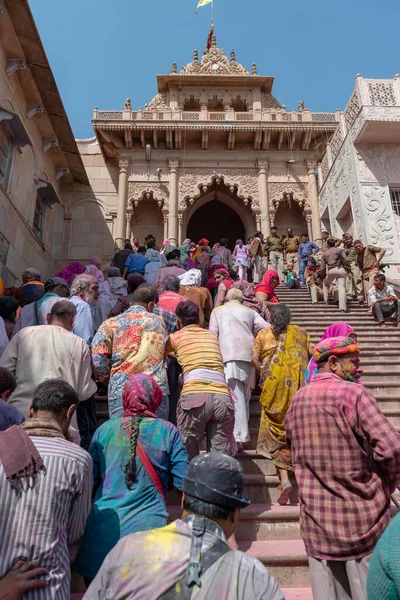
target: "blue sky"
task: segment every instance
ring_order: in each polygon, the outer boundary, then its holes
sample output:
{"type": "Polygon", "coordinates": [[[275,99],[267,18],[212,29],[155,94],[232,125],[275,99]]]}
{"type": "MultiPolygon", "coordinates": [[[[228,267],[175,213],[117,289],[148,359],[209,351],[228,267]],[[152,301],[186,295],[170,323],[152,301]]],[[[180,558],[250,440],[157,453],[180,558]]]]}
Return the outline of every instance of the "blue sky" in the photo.
{"type": "MultiPolygon", "coordinates": [[[[312,0],[215,0],[215,20],[218,45],[228,53],[234,47],[237,60],[249,68],[256,61],[259,74],[275,76],[274,94],[290,111],[303,98],[307,107],[314,111],[331,111],[344,108],[353,88],[356,74],[360,73],[365,77],[390,78],[400,71],[398,40],[398,25],[400,21],[400,3],[396,0],[338,0],[331,2],[312,0]]],[[[126,98],[131,97],[134,109],[149,102],[156,92],[156,74],[169,73],[172,62],[176,61],[179,67],[191,61],[194,48],[203,51],[211,19],[210,5],[201,8],[195,17],[196,0],[67,0],[29,0],[32,11],[76,138],[92,137],[91,120],[94,105],[104,109],[121,109],[126,98]]]]}

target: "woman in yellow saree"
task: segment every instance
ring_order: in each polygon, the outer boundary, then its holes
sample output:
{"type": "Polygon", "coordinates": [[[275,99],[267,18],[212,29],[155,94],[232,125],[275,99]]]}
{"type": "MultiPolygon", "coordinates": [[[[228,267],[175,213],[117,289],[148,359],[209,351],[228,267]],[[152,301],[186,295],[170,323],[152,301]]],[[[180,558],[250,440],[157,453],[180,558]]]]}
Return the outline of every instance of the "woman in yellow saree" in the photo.
{"type": "Polygon", "coordinates": [[[260,397],[260,403],[262,407],[257,452],[272,460],[278,471],[280,482],[278,504],[287,504],[292,486],[289,480],[288,471],[293,471],[291,460],[291,453],[286,440],[286,435],[284,427],[284,418],[294,395],[304,384],[304,375],[311,351],[309,334],[303,329],[295,325],[291,325],[291,310],[286,304],[276,304],[271,310],[271,326],[260,331],[257,336],[253,350],[253,364],[260,373],[260,386],[262,390],[260,397]]]}

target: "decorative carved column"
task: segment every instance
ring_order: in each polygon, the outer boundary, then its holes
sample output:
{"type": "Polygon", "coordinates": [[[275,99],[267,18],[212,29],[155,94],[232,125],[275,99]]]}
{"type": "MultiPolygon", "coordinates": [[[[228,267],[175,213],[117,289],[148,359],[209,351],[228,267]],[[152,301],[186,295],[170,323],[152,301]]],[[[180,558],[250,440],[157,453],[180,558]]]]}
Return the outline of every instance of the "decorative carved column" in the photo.
{"type": "Polygon", "coordinates": [[[259,201],[261,213],[261,230],[265,237],[269,236],[271,233],[271,227],[269,206],[268,197],[267,174],[267,170],[268,164],[260,161],[258,163],[259,170],[258,175],[258,179],[259,201]]]}
{"type": "Polygon", "coordinates": [[[131,210],[128,210],[126,214],[126,230],[125,239],[131,240],[131,224],[132,214],[133,214],[131,210]]]}
{"type": "Polygon", "coordinates": [[[179,232],[178,237],[178,243],[179,247],[182,243],[183,237],[183,215],[182,213],[178,213],[179,232]]]}
{"type": "Polygon", "coordinates": [[[120,159],[119,164],[119,173],[118,194],[117,217],[115,240],[119,242],[122,246],[125,239],[126,229],[126,214],[128,197],[127,193],[128,189],[128,177],[129,159],[120,159]]]}
{"type": "Polygon", "coordinates": [[[168,211],[163,211],[163,216],[164,234],[164,239],[167,239],[168,237],[168,211]]]}
{"type": "Polygon", "coordinates": [[[178,165],[179,165],[178,161],[171,160],[169,163],[169,204],[168,227],[168,239],[175,243],[178,243],[178,165]]]}
{"type": "MultiPolygon", "coordinates": [[[[261,213],[257,212],[256,214],[255,212],[256,225],[256,229],[258,230],[262,230],[261,221],[261,213]]],[[[254,233],[250,234],[253,235],[253,234],[254,233]]]]}
{"type": "Polygon", "coordinates": [[[312,240],[316,238],[313,238],[312,225],[312,216],[310,215],[306,215],[307,228],[308,232],[309,239],[312,240]]]}
{"type": "Polygon", "coordinates": [[[322,239],[322,235],[320,215],[319,208],[318,197],[317,178],[315,172],[315,166],[311,164],[307,164],[308,172],[308,201],[310,205],[312,213],[312,238],[310,235],[310,239],[317,240],[322,239]]]}

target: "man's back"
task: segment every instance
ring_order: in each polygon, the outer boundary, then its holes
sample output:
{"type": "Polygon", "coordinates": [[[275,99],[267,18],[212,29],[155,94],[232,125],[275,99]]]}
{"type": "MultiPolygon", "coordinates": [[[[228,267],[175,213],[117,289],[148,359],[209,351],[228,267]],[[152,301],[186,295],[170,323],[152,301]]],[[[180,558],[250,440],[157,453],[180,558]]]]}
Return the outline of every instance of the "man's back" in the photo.
{"type": "Polygon", "coordinates": [[[313,377],[310,383],[295,394],[285,419],[286,433],[291,442],[292,458],[299,489],[301,514],[300,519],[301,529],[308,555],[316,558],[346,560],[354,559],[364,556],[370,552],[390,519],[389,500],[391,489],[400,472],[400,436],[382,414],[373,396],[361,385],[348,382],[333,374],[321,373],[313,377]]]}
{"type": "Polygon", "coordinates": [[[69,600],[69,559],[67,543],[77,541],[82,534],[91,506],[92,476],[92,461],[89,454],[78,446],[64,439],[32,436],[32,440],[44,462],[47,472],[38,474],[34,488],[23,491],[19,497],[8,483],[0,460],[0,538],[8,542],[0,544],[0,578],[8,571],[17,559],[23,558],[35,562],[49,571],[47,588],[24,594],[24,598],[34,600],[69,600]]]}
{"type": "Polygon", "coordinates": [[[254,311],[237,301],[229,301],[225,305],[215,308],[211,314],[209,330],[217,335],[224,363],[234,360],[238,360],[251,362],[254,339],[253,331],[257,331],[269,325],[254,311]]]}
{"type": "MultiPolygon", "coordinates": [[[[178,520],[163,528],[128,536],[122,539],[108,556],[93,583],[85,595],[85,600],[98,600],[102,594],[114,600],[130,599],[141,600],[157,600],[176,584],[188,567],[192,536],[191,531],[192,516],[188,521],[178,520]]],[[[211,566],[201,579],[201,588],[195,586],[190,600],[251,600],[283,600],[283,595],[265,567],[257,560],[239,551],[231,551],[211,566]]],[[[226,543],[226,538],[218,530],[218,534],[213,535],[206,533],[203,537],[202,554],[219,539],[226,543]]]]}
{"type": "Polygon", "coordinates": [[[59,377],[65,379],[76,391],[82,400],[89,398],[96,390],[96,385],[91,378],[90,354],[87,344],[79,337],[61,327],[50,325],[42,325],[38,326],[27,327],[20,331],[10,342],[0,361],[0,365],[14,373],[17,381],[17,387],[9,399],[9,403],[15,406],[23,415],[27,416],[28,407],[31,402],[33,393],[36,387],[46,379],[59,377]]]}

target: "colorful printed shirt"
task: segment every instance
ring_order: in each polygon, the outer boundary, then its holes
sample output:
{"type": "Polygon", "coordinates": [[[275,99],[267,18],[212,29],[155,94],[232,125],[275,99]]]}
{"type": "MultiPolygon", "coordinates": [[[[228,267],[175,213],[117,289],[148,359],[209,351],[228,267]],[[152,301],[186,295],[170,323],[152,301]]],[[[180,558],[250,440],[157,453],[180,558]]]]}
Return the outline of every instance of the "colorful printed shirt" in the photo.
{"type": "Polygon", "coordinates": [[[99,378],[105,380],[110,379],[108,393],[110,414],[117,414],[122,405],[122,395],[124,384],[129,377],[142,372],[153,377],[163,390],[164,395],[168,394],[167,376],[164,361],[164,348],[167,338],[167,331],[161,318],[153,313],[149,313],[144,307],[135,305],[122,314],[108,320],[103,323],[94,337],[92,345],[92,357],[94,368],[99,378]]]}
{"type": "Polygon", "coordinates": [[[372,552],[380,536],[390,520],[390,494],[400,481],[400,435],[381,412],[375,399],[363,386],[348,382],[329,372],[313,375],[310,383],[295,394],[284,421],[287,437],[291,443],[293,465],[299,489],[301,533],[309,556],[320,559],[333,560],[356,560],[372,552]]]}
{"type": "MultiPolygon", "coordinates": [[[[145,600],[161,598],[177,583],[189,565],[192,531],[194,516],[184,520],[178,520],[163,528],[134,534],[124,537],[107,556],[98,574],[84,596],[85,600],[98,600],[103,597],[115,600],[145,600]]],[[[219,598],[225,600],[285,600],[275,580],[258,560],[240,551],[231,551],[213,564],[201,578],[201,587],[194,586],[190,600],[212,599],[219,598]]],[[[226,539],[221,528],[216,523],[214,534],[206,532],[202,538],[201,556],[219,540],[227,544],[226,539]]]]}

